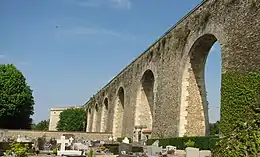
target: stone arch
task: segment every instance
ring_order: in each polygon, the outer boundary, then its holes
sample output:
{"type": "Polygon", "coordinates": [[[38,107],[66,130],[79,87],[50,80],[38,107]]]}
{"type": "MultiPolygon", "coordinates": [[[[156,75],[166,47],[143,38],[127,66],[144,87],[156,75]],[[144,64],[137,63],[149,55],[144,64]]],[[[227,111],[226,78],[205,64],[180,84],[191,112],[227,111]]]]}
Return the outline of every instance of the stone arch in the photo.
{"type": "MultiPolygon", "coordinates": [[[[154,102],[154,88],[155,80],[154,73],[149,69],[143,73],[143,74],[138,86],[137,91],[136,103],[135,112],[135,119],[134,123],[136,128],[140,128],[140,127],[148,130],[152,130],[154,102]]],[[[135,140],[138,141],[138,135],[133,136],[136,137],[135,140]]]]}
{"type": "Polygon", "coordinates": [[[123,87],[120,87],[117,93],[116,99],[115,101],[114,112],[113,129],[113,134],[114,138],[120,137],[122,136],[123,126],[124,113],[125,99],[125,92],[123,87]]]}
{"type": "Polygon", "coordinates": [[[153,72],[149,69],[144,72],[138,86],[136,106],[135,118],[135,124],[142,125],[147,125],[148,130],[149,129],[152,129],[152,117],[153,113],[154,97],[154,84],[155,80],[153,72]],[[147,113],[147,116],[144,116],[143,113],[147,113]]]}
{"type": "Polygon", "coordinates": [[[205,84],[205,64],[210,50],[214,44],[214,43],[218,41],[215,35],[211,34],[204,34],[197,39],[192,45],[189,51],[188,57],[183,60],[184,66],[182,69],[182,81],[181,103],[179,125],[179,136],[185,136],[183,135],[192,136],[202,136],[209,133],[209,126],[208,107],[205,84]]]}
{"type": "Polygon", "coordinates": [[[98,124],[98,115],[99,109],[98,104],[95,104],[93,114],[93,123],[92,132],[98,132],[98,126],[97,128],[98,124]]]}
{"type": "Polygon", "coordinates": [[[106,97],[103,102],[102,109],[101,117],[101,121],[100,132],[106,132],[107,126],[108,112],[108,104],[109,106],[108,102],[108,98],[106,97]]]}
{"type": "Polygon", "coordinates": [[[91,132],[92,130],[93,117],[92,114],[93,116],[91,108],[88,109],[87,118],[87,128],[86,132],[91,132]]]}

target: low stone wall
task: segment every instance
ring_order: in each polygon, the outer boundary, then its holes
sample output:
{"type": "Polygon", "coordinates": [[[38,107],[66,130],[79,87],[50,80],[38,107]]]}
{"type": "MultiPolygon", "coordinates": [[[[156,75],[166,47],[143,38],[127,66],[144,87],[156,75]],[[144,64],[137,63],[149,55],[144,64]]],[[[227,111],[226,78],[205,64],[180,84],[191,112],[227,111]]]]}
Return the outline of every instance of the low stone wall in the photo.
{"type": "Polygon", "coordinates": [[[108,141],[109,137],[112,136],[112,133],[107,133],[83,132],[66,132],[48,131],[41,131],[23,130],[2,130],[0,131],[4,133],[3,135],[9,137],[15,137],[15,138],[19,135],[23,136],[22,137],[26,136],[34,139],[40,137],[44,136],[45,135],[47,139],[53,138],[58,139],[60,139],[60,136],[65,135],[72,135],[78,138],[82,138],[85,140],[99,140],[108,141]]]}

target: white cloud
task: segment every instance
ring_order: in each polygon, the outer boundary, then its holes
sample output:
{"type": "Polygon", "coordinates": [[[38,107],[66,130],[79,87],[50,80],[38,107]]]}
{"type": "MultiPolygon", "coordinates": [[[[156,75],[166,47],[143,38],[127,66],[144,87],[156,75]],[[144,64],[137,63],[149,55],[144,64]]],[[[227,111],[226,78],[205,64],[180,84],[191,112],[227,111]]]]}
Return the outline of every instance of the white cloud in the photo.
{"type": "Polygon", "coordinates": [[[0,59],[3,59],[7,57],[3,54],[0,54],[0,59]]]}
{"type": "Polygon", "coordinates": [[[132,5],[131,1],[129,0],[74,0],[75,4],[76,4],[83,7],[110,7],[120,9],[130,9],[132,5]]]}

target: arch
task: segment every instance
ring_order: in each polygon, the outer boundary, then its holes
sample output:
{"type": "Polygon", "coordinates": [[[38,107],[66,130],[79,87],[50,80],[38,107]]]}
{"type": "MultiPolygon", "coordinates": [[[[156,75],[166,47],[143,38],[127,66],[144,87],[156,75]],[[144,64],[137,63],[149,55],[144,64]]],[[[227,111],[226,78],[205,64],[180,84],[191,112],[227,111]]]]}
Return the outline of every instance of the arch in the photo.
{"type": "Polygon", "coordinates": [[[115,101],[114,112],[113,129],[113,134],[114,138],[121,137],[122,135],[123,122],[124,114],[125,98],[125,93],[123,87],[120,87],[117,93],[116,99],[115,101]]]}
{"type": "MultiPolygon", "coordinates": [[[[149,69],[143,73],[143,74],[138,87],[137,90],[136,104],[135,111],[135,119],[134,124],[135,122],[135,128],[143,128],[148,130],[152,130],[153,117],[154,101],[154,86],[155,78],[153,72],[149,69]]],[[[140,140],[138,135],[134,135],[135,140],[138,141],[140,140]]],[[[138,131],[134,131],[137,133],[138,133],[138,131]]]]}
{"type": "Polygon", "coordinates": [[[96,104],[95,107],[95,111],[98,112],[99,110],[98,104],[96,104]]]}
{"type": "Polygon", "coordinates": [[[108,112],[108,98],[106,97],[103,102],[102,108],[101,121],[100,132],[106,132],[107,126],[108,112]]]}
{"type": "Polygon", "coordinates": [[[99,109],[98,104],[95,104],[94,108],[93,119],[93,126],[92,124],[93,128],[92,126],[92,132],[98,132],[98,126],[97,128],[98,124],[98,113],[99,109]]]}
{"type": "Polygon", "coordinates": [[[89,108],[87,114],[87,128],[86,132],[91,132],[92,130],[92,119],[93,121],[92,117],[93,119],[92,114],[91,108],[89,108]]]}
{"type": "Polygon", "coordinates": [[[213,45],[217,40],[216,36],[209,34],[205,34],[201,36],[194,42],[189,51],[189,55],[187,57],[184,61],[184,67],[182,70],[182,84],[180,116],[179,125],[179,136],[185,136],[183,135],[192,136],[202,136],[209,133],[209,127],[208,106],[206,93],[205,82],[205,65],[209,52],[213,45]]]}

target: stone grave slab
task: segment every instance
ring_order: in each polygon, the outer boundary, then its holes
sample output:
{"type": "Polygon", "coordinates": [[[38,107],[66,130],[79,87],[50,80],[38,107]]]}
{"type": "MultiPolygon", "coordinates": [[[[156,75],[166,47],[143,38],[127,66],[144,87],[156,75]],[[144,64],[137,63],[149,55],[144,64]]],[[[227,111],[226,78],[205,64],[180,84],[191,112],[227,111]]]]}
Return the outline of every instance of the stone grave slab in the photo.
{"type": "Polygon", "coordinates": [[[200,157],[200,152],[198,148],[188,147],[184,150],[186,150],[186,157],[200,157]]]}
{"type": "Polygon", "coordinates": [[[162,145],[161,147],[153,146],[147,146],[147,152],[148,156],[157,156],[161,154],[163,150],[162,145]]]}
{"type": "Polygon", "coordinates": [[[200,153],[200,157],[211,157],[211,151],[209,150],[201,150],[200,153]]]}
{"type": "Polygon", "coordinates": [[[65,136],[61,136],[61,139],[59,139],[58,138],[57,143],[60,143],[61,144],[60,149],[61,150],[57,151],[57,155],[61,156],[72,155],[78,155],[76,156],[82,155],[82,152],[81,151],[73,150],[65,150],[65,145],[70,143],[70,140],[66,139],[66,138],[65,136]]]}

